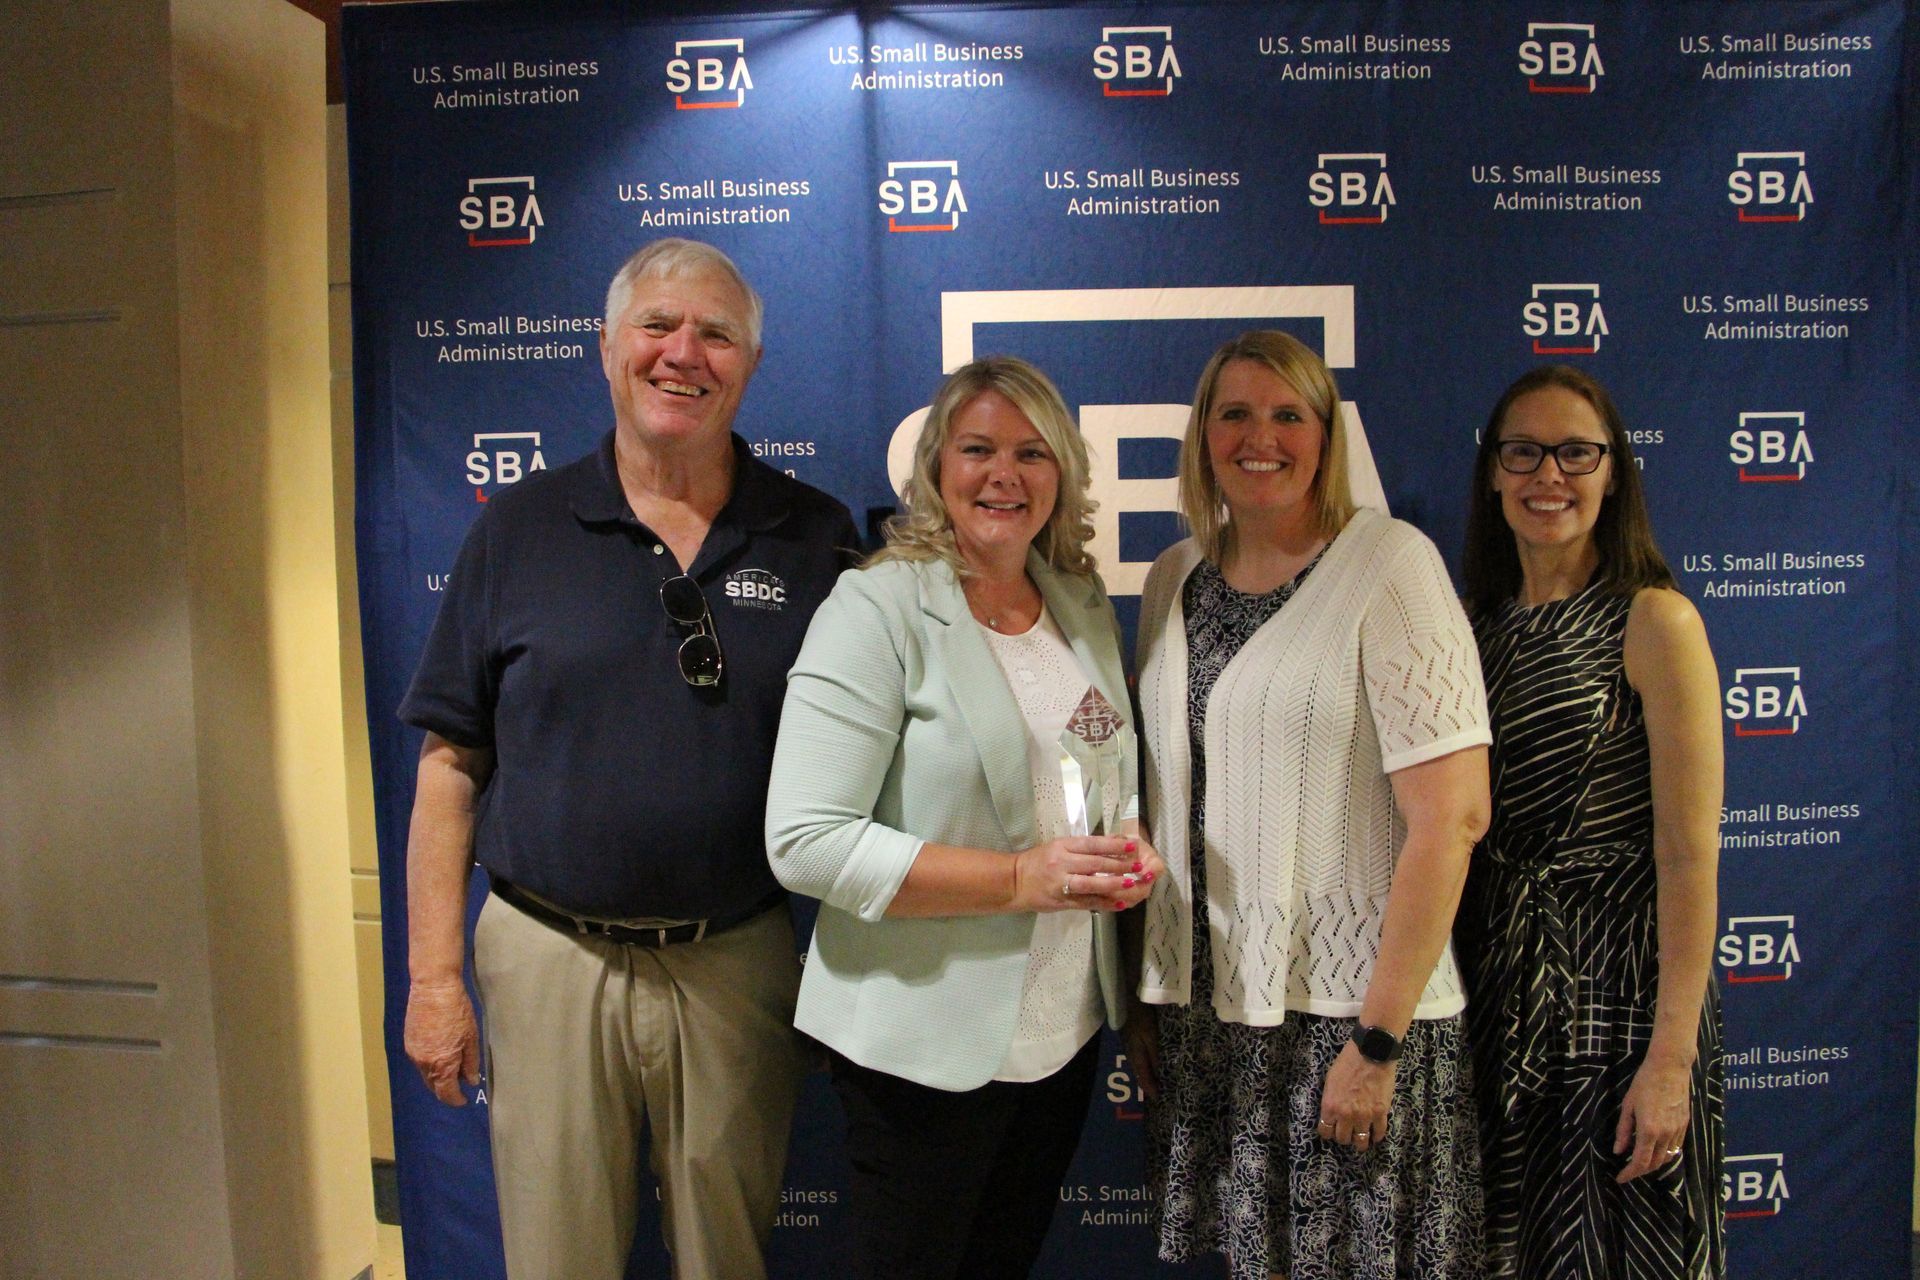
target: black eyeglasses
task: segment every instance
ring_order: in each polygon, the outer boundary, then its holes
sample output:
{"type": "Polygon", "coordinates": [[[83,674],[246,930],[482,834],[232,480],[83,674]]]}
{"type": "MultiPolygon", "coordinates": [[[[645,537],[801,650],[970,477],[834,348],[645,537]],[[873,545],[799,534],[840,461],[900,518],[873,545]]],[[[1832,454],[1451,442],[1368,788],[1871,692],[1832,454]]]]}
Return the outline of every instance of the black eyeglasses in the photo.
{"type": "Polygon", "coordinates": [[[1574,440],[1547,446],[1530,440],[1501,441],[1497,447],[1498,462],[1502,469],[1513,474],[1531,474],[1539,469],[1547,455],[1552,455],[1560,472],[1566,475],[1585,475],[1595,471],[1609,450],[1607,445],[1595,442],[1574,440]]]}
{"type": "Polygon", "coordinates": [[[719,684],[724,666],[717,634],[707,602],[697,582],[683,574],[663,581],[660,587],[660,598],[665,612],[675,623],[696,628],[694,634],[687,636],[678,649],[677,657],[680,673],[687,684],[696,687],[709,687],[719,684]]]}

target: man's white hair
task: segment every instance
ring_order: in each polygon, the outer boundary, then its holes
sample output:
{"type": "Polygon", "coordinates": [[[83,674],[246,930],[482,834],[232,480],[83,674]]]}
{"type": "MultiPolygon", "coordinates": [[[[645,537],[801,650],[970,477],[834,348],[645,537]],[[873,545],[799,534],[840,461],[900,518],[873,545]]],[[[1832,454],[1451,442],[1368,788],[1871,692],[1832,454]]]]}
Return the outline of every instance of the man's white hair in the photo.
{"type": "Polygon", "coordinates": [[[756,355],[761,349],[764,303],[727,254],[707,243],[676,237],[667,237],[650,242],[632,255],[615,274],[607,293],[605,324],[610,335],[615,330],[631,302],[634,290],[641,280],[682,278],[693,275],[720,275],[736,285],[746,302],[746,314],[741,318],[745,325],[747,344],[756,355]]]}

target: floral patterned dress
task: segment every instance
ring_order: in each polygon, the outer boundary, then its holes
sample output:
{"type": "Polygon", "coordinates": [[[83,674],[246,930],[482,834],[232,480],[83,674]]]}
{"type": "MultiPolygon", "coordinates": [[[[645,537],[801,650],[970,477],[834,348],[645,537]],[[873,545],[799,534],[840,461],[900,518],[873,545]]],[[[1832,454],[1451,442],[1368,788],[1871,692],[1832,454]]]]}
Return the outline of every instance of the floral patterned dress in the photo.
{"type": "MultiPolygon", "coordinates": [[[[1264,1280],[1275,1272],[1296,1280],[1474,1280],[1482,1275],[1481,1206],[1476,1122],[1460,1017],[1414,1021],[1405,1040],[1386,1139],[1364,1155],[1318,1138],[1321,1089],[1329,1067],[1350,1039],[1355,1020],[1291,1012],[1279,1026],[1259,1027],[1221,1021],[1212,1008],[1213,983],[1203,856],[1192,859],[1194,957],[1190,1003],[1158,1007],[1161,1096],[1148,1112],[1148,1137],[1156,1196],[1159,1257],[1181,1263],[1207,1252],[1226,1252],[1233,1280],[1264,1280]]],[[[1203,849],[1205,786],[1204,727],[1208,698],[1220,674],[1246,641],[1291,598],[1315,565],[1272,592],[1251,596],[1229,587],[1216,566],[1203,560],[1183,586],[1189,660],[1188,693],[1192,801],[1190,849],[1203,849]]]]}

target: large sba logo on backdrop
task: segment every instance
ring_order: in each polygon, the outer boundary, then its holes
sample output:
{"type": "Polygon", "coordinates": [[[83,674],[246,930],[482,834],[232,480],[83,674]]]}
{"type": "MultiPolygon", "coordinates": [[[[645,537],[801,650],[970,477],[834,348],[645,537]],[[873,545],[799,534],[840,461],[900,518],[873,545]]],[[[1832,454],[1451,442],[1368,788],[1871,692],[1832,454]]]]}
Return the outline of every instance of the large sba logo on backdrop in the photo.
{"type": "MultiPolygon", "coordinates": [[[[942,293],[942,369],[948,372],[976,358],[975,331],[979,326],[1024,323],[1053,324],[1213,320],[1264,322],[1285,319],[1317,319],[1323,323],[1325,361],[1334,371],[1353,368],[1355,347],[1354,286],[1348,285],[953,292],[942,293]]],[[[1130,439],[1182,439],[1189,411],[1188,404],[1089,404],[1072,405],[1090,454],[1090,494],[1098,504],[1091,547],[1110,593],[1119,596],[1140,594],[1152,560],[1121,559],[1121,515],[1179,511],[1176,478],[1122,479],[1119,467],[1120,443],[1130,439]]],[[[1385,510],[1387,505],[1356,404],[1344,400],[1351,484],[1356,503],[1385,510]]],[[[924,406],[905,417],[894,429],[887,452],[888,474],[897,494],[911,474],[913,447],[929,409],[924,406]]]]}
{"type": "Polygon", "coordinates": [[[1093,55],[1095,77],[1102,82],[1102,94],[1107,97],[1165,97],[1171,94],[1175,81],[1182,73],[1175,50],[1172,26],[1102,27],[1101,40],[1093,55]]]}
{"type": "Polygon", "coordinates": [[[737,109],[744,105],[745,94],[753,85],[744,50],[744,40],[737,38],[715,38],[674,42],[674,57],[666,64],[666,88],[674,93],[676,110],[716,109],[737,109]]]}

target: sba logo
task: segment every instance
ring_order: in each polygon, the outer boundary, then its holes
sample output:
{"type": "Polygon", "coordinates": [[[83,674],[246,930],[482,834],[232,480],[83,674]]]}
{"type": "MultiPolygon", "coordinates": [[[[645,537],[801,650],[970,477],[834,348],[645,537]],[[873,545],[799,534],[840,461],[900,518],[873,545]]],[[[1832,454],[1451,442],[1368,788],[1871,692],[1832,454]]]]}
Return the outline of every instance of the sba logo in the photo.
{"type": "Polygon", "coordinates": [[[1730,1220],[1773,1217],[1779,1215],[1790,1195],[1784,1171],[1784,1158],[1782,1152],[1725,1157],[1722,1192],[1726,1218],[1730,1220]]]}
{"type": "Polygon", "coordinates": [[[1596,28],[1590,24],[1558,23],[1528,23],[1527,38],[1519,47],[1518,69],[1528,77],[1529,92],[1537,94],[1592,94],[1605,71],[1595,38],[1596,28]]]}
{"type": "Polygon", "coordinates": [[[1181,74],[1170,26],[1102,27],[1101,42],[1094,51],[1094,75],[1102,82],[1103,94],[1108,97],[1162,97],[1170,95],[1175,81],[1181,74]],[[1117,37],[1146,37],[1143,41],[1115,42],[1117,37]]]}
{"type": "Polygon", "coordinates": [[[1376,225],[1384,223],[1389,209],[1396,201],[1387,171],[1387,156],[1383,153],[1323,153],[1317,156],[1317,170],[1309,176],[1309,203],[1318,210],[1321,225],[1376,225]]]}
{"type": "Polygon", "coordinates": [[[742,38],[677,41],[674,46],[675,57],[666,64],[666,86],[675,96],[677,110],[710,109],[736,109],[744,105],[745,92],[753,87],[742,38]],[[730,59],[724,51],[732,51],[730,59]]]}
{"type": "Polygon", "coordinates": [[[1734,724],[1735,738],[1797,735],[1801,719],[1809,712],[1800,681],[1801,668],[1785,667],[1735,669],[1734,682],[1724,691],[1725,714],[1734,724]]]}
{"type": "Polygon", "coordinates": [[[1796,223],[1804,220],[1808,206],[1814,199],[1811,184],[1806,172],[1804,152],[1739,152],[1735,169],[1727,176],[1728,200],[1737,208],[1737,221],[1744,223],[1796,223]]]}
{"type": "Polygon", "coordinates": [[[475,502],[488,502],[486,485],[511,485],[533,472],[548,469],[541,451],[541,432],[498,432],[474,434],[473,449],[466,457],[467,480],[474,486],[475,502]]]}
{"type": "Polygon", "coordinates": [[[1609,331],[1600,300],[1600,286],[1596,283],[1532,284],[1532,300],[1523,306],[1523,332],[1533,338],[1532,350],[1535,355],[1593,355],[1600,349],[1601,340],[1609,331]]]}
{"type": "Polygon", "coordinates": [[[468,179],[468,194],[459,201],[459,224],[468,232],[469,247],[515,247],[531,245],[544,221],[535,192],[535,179],[531,176],[468,179]]]}
{"type": "Polygon", "coordinates": [[[1734,917],[1728,920],[1728,932],[1717,941],[1717,956],[1728,983],[1734,985],[1789,980],[1799,957],[1794,932],[1794,917],[1790,915],[1734,917]]]}
{"type": "Polygon", "coordinates": [[[1805,427],[1805,413],[1797,411],[1743,412],[1739,414],[1739,427],[1729,438],[1729,460],[1739,467],[1738,478],[1741,483],[1797,482],[1805,478],[1808,464],[1814,457],[1805,427]]]}
{"type": "Polygon", "coordinates": [[[1138,1121],[1144,1118],[1144,1096],[1133,1074],[1126,1053],[1115,1053],[1111,1069],[1105,1080],[1105,1098],[1114,1105],[1115,1120],[1138,1121]]]}
{"type": "Polygon", "coordinates": [[[962,213],[969,211],[959,179],[957,160],[888,162],[887,177],[878,186],[878,209],[888,215],[888,232],[950,232],[956,230],[962,213]]]}

